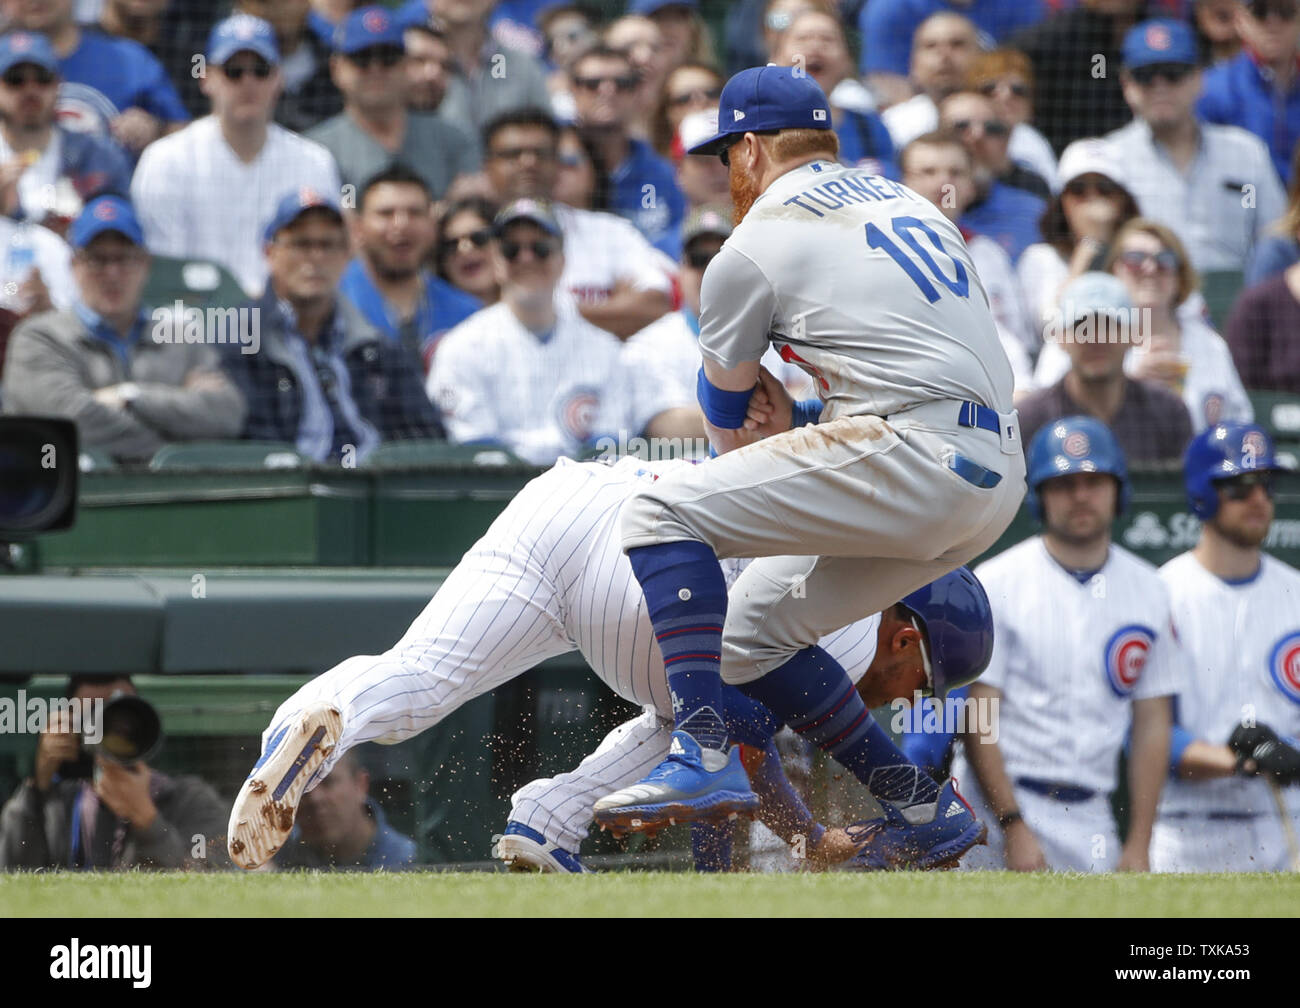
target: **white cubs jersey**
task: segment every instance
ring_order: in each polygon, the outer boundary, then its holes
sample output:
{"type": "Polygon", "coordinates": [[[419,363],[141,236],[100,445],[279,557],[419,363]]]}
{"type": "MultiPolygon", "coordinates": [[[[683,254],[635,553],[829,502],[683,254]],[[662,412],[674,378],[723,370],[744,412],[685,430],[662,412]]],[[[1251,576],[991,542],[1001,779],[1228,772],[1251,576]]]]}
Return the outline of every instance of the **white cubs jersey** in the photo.
{"type": "Polygon", "coordinates": [[[784,359],[800,365],[815,379],[826,405],[823,420],[865,414],[885,416],[931,400],[971,400],[1002,412],[1011,411],[1012,373],[989,308],[989,301],[959,229],[927,200],[896,182],[819,160],[782,175],[761,195],[705,271],[702,289],[700,352],[725,368],[760,359],[770,340],[784,359]]]}
{"type": "MultiPolygon", "coordinates": [[[[1176,722],[1199,740],[1222,746],[1243,719],[1268,726],[1284,736],[1300,737],[1300,572],[1264,554],[1259,574],[1246,583],[1230,584],[1209,573],[1189,551],[1171,560],[1159,570],[1171,597],[1174,625],[1188,660],[1176,707],[1176,722]]],[[[1277,814],[1265,780],[1234,777],[1203,781],[1169,780],[1162,794],[1160,812],[1247,812],[1277,814]]],[[[1286,788],[1292,813],[1300,813],[1300,790],[1286,788]]]]}
{"type": "Polygon", "coordinates": [[[994,623],[994,654],[980,681],[1001,691],[998,744],[1010,777],[1033,777],[1108,792],[1116,786],[1117,757],[1129,726],[1131,701],[1178,693],[1183,657],[1170,629],[1170,603],[1156,568],[1114,544],[1103,567],[1083,584],[1049,555],[1042,537],[1036,535],[981,565],[975,572],[988,592],[994,623]]]}
{"type": "Polygon", "coordinates": [[[427,393],[440,409],[450,439],[456,442],[499,442],[530,463],[551,464],[559,455],[579,455],[601,437],[630,439],[638,435],[659,411],[682,404],[679,392],[648,374],[625,374],[621,344],[613,335],[586,322],[566,298],[557,297],[557,321],[551,332],[540,337],[526,329],[504,302],[475,313],[442,338],[427,381],[427,393]]]}
{"type": "MultiPolygon", "coordinates": [[[[662,656],[645,609],[644,594],[622,549],[619,514],[622,503],[638,486],[691,463],[681,460],[646,462],[629,457],[612,464],[594,462],[576,463],[562,457],[550,474],[535,507],[518,510],[516,521],[527,522],[534,530],[520,536],[524,542],[536,535],[535,557],[563,602],[562,620],[566,633],[600,678],[626,700],[655,707],[664,717],[673,717],[662,656]]],[[[874,658],[880,617],[877,613],[823,638],[820,645],[838,660],[856,683],[874,658]]],[[[724,560],[721,565],[729,587],[747,564],[747,560],[724,560]]]]}

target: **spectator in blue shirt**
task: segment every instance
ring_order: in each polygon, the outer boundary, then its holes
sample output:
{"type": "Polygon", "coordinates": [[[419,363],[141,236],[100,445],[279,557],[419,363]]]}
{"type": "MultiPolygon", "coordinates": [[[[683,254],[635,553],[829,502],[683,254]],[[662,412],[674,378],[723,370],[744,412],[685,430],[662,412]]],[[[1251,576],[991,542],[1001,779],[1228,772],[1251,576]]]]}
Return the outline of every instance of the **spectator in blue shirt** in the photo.
{"type": "Polygon", "coordinates": [[[439,337],[483,306],[479,300],[449,284],[425,268],[436,237],[430,191],[420,175],[398,163],[368,179],[359,192],[354,236],[360,253],[345,268],[339,290],[376,329],[422,362],[426,371],[439,337]]]}
{"type": "Polygon", "coordinates": [[[95,28],[78,26],[73,15],[74,0],[48,0],[40,4],[11,4],[14,25],[22,30],[46,34],[56,54],[63,79],[58,106],[60,122],[74,131],[112,137],[134,158],[152,140],[183,125],[190,118],[175,88],[159,60],[139,43],[105,34],[95,28]]]}
{"type": "Polygon", "coordinates": [[[598,159],[608,187],[603,204],[607,209],[630,220],[649,242],[675,260],[680,256],[679,230],[685,214],[685,201],[676,184],[672,164],[655,153],[648,142],[630,137],[626,130],[637,80],[632,63],[627,53],[597,46],[574,62],[572,74],[577,115],[576,125],[598,159]]]}
{"type": "Polygon", "coordinates": [[[857,25],[864,43],[859,70],[889,105],[907,98],[911,93],[907,80],[914,33],[919,25],[933,14],[945,11],[957,12],[972,21],[980,31],[984,48],[992,48],[992,44],[1003,40],[1016,30],[1038,23],[1047,15],[1049,6],[1043,0],[906,0],[871,0],[863,6],[857,25]]]}
{"type": "Polygon", "coordinates": [[[1288,187],[1287,209],[1284,215],[1271,226],[1269,234],[1256,243],[1247,262],[1243,279],[1243,290],[1257,286],[1281,273],[1291,266],[1300,261],[1300,243],[1296,240],[1300,231],[1300,144],[1298,144],[1290,164],[1291,181],[1288,187]]]}
{"type": "Polygon", "coordinates": [[[378,870],[395,870],[408,867],[416,860],[416,842],[390,827],[381,809],[369,795],[370,776],[353,750],[341,757],[328,776],[303,798],[295,828],[273,863],[279,868],[378,870]]]}
{"type": "Polygon", "coordinates": [[[1290,181],[1291,158],[1300,136],[1300,2],[1296,0],[1254,0],[1238,8],[1236,19],[1245,47],[1236,57],[1208,69],[1203,76],[1203,89],[1196,111],[1205,122],[1242,127],[1260,137],[1269,149],[1275,167],[1284,184],[1290,181]]]}

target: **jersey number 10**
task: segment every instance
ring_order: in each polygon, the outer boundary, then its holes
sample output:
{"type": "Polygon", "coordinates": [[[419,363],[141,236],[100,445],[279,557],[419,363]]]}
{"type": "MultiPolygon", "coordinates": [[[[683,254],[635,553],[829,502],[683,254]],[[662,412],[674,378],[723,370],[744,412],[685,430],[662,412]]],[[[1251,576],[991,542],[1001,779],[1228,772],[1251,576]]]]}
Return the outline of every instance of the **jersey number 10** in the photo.
{"type": "MultiPolygon", "coordinates": [[[[890,224],[894,233],[918,258],[932,277],[957,297],[969,298],[969,278],[964,265],[945,250],[940,236],[927,224],[914,216],[900,216],[891,219],[890,224]],[[916,232],[924,234],[937,252],[945,257],[954,266],[954,279],[949,279],[918,238],[916,232]]],[[[884,250],[908,275],[931,304],[940,299],[940,293],[911,258],[874,223],[867,223],[866,238],[870,248],[884,250]]]]}

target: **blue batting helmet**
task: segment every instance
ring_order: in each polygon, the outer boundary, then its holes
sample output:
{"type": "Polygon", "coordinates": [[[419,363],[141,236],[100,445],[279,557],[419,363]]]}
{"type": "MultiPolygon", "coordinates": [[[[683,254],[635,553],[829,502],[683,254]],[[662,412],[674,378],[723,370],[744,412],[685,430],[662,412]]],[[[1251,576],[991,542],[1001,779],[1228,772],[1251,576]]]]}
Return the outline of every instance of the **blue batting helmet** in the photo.
{"type": "Polygon", "coordinates": [[[917,616],[924,627],[928,640],[935,695],[941,697],[951,690],[968,684],[978,678],[987,666],[992,654],[994,634],[991,608],[984,588],[969,568],[962,566],[905,597],[900,604],[917,616]]]}
{"type": "Polygon", "coordinates": [[[1190,510],[1198,518],[1205,520],[1213,517],[1219,508],[1219,500],[1214,483],[1257,471],[1288,470],[1276,457],[1273,441],[1261,427],[1252,423],[1229,421],[1213,425],[1192,439],[1184,455],[1184,481],[1190,510]]]}
{"type": "Polygon", "coordinates": [[[1073,416],[1060,419],[1042,428],[1035,436],[1029,447],[1027,458],[1027,503],[1032,517],[1040,522],[1044,519],[1038,491],[1041,484],[1052,477],[1084,472],[1098,472],[1112,475],[1119,481],[1119,490],[1116,517],[1127,508],[1131,492],[1123,453],[1111,430],[1097,419],[1085,416],[1073,416]]]}

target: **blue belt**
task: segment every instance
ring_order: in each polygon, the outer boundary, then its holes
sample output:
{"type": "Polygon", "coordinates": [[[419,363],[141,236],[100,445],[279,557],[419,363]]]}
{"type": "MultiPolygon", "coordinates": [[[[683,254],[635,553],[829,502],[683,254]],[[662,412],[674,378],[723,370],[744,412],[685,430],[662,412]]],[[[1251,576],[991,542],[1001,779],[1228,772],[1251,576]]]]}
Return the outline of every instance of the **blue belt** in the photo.
{"type": "MultiPolygon", "coordinates": [[[[954,454],[949,462],[949,467],[958,475],[968,482],[980,489],[990,489],[998,485],[1002,478],[1001,474],[988,469],[959,454],[954,454]]],[[[970,401],[965,401],[960,404],[957,422],[959,426],[983,429],[1001,438],[999,414],[994,410],[970,401]]]]}
{"type": "Polygon", "coordinates": [[[1028,791],[1041,795],[1053,800],[1068,803],[1077,803],[1092,799],[1098,793],[1093,789],[1085,788],[1038,779],[1023,777],[1017,777],[1014,783],[1028,791]]]}
{"type": "Polygon", "coordinates": [[[1000,437],[1001,433],[999,415],[996,411],[978,404],[972,401],[963,401],[960,407],[957,422],[959,426],[983,429],[991,432],[1000,437]]]}
{"type": "Polygon", "coordinates": [[[1214,821],[1251,821],[1260,817],[1264,813],[1248,812],[1222,811],[1200,812],[1180,811],[1165,814],[1164,818],[1177,819],[1186,819],[1203,818],[1214,821]]]}

